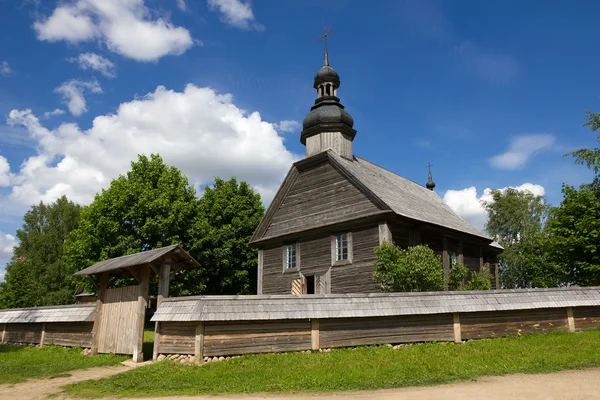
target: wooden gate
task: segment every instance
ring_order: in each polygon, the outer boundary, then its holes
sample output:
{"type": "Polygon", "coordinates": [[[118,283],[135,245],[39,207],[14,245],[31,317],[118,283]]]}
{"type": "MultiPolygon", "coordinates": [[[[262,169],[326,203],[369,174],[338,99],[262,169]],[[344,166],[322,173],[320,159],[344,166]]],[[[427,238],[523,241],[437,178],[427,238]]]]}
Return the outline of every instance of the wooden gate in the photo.
{"type": "Polygon", "coordinates": [[[138,312],[140,285],[109,289],[107,288],[100,313],[100,319],[97,333],[98,353],[125,354],[134,354],[135,345],[138,339],[139,323],[138,312]]]}

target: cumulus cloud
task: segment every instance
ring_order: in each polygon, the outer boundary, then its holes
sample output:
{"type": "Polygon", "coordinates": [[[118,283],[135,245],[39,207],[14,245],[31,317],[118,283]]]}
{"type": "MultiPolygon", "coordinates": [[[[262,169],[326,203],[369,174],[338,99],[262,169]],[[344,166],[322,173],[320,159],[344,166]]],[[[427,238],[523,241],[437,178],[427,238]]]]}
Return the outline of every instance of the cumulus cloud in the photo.
{"type": "Polygon", "coordinates": [[[72,62],[76,62],[80,69],[84,70],[91,69],[97,71],[107,78],[113,78],[116,76],[115,69],[115,65],[111,61],[104,57],[94,53],[83,53],[76,57],[68,58],[67,61],[72,62]]]}
{"type": "Polygon", "coordinates": [[[277,131],[292,133],[297,131],[301,129],[301,125],[298,121],[292,120],[283,120],[278,123],[274,124],[275,129],[279,130],[277,131]]]}
{"type": "Polygon", "coordinates": [[[92,93],[102,93],[102,89],[96,80],[86,81],[74,79],[65,82],[55,89],[55,92],[61,95],[63,99],[63,101],[67,106],[72,115],[79,116],[87,111],[86,101],[84,95],[85,92],[92,93]]]}
{"type": "Polygon", "coordinates": [[[76,0],[59,3],[50,16],[36,21],[33,25],[39,39],[52,42],[61,41],[66,41],[70,43],[98,40],[104,43],[108,49],[129,58],[140,61],[155,61],[166,55],[181,55],[193,45],[193,41],[188,30],[182,27],[176,27],[169,21],[161,17],[156,18],[156,11],[146,7],[143,0],[76,0]]]}
{"type": "Polygon", "coordinates": [[[196,187],[212,183],[214,177],[228,178],[234,176],[249,183],[261,193],[265,202],[269,202],[291,164],[298,158],[286,149],[273,124],[262,120],[258,112],[247,113],[236,106],[231,95],[217,93],[212,89],[189,84],[182,93],[161,87],[144,97],[121,104],[114,114],[97,116],[88,130],[82,130],[77,124],[65,123],[54,129],[47,129],[30,110],[11,110],[7,121],[9,125],[24,126],[37,143],[38,153],[22,163],[7,201],[25,206],[41,201],[50,202],[63,195],[81,204],[87,204],[101,188],[106,188],[111,180],[128,170],[131,161],[136,160],[138,154],[159,153],[165,162],[182,170],[196,187]]]}
{"type": "Polygon", "coordinates": [[[250,3],[239,0],[208,0],[208,5],[210,10],[218,10],[222,15],[222,20],[226,23],[235,27],[243,29],[254,29],[261,30],[265,28],[256,22],[250,3]]]}
{"type": "Polygon", "coordinates": [[[4,276],[5,272],[4,267],[9,261],[12,256],[13,252],[13,248],[18,244],[14,236],[6,233],[0,232],[0,282],[4,281],[4,276]]]}
{"type": "Polygon", "coordinates": [[[57,108],[57,109],[48,112],[44,112],[44,118],[48,119],[52,117],[57,116],[64,115],[66,112],[64,110],[60,109],[57,108]]]}
{"type": "MultiPolygon", "coordinates": [[[[492,189],[488,188],[484,189],[482,195],[478,196],[476,187],[472,186],[461,190],[449,190],[444,194],[443,201],[454,210],[457,214],[480,230],[483,230],[488,218],[487,213],[482,204],[483,201],[491,201],[491,193],[492,189]]],[[[544,196],[545,192],[544,186],[530,183],[525,183],[514,188],[521,191],[529,191],[535,195],[544,196]]],[[[506,190],[506,187],[500,190],[506,190]]]]}
{"type": "Polygon", "coordinates": [[[11,179],[10,166],[7,159],[5,157],[1,156],[0,157],[0,187],[3,187],[11,185],[10,184],[11,179]]]}
{"type": "Polygon", "coordinates": [[[0,75],[3,76],[7,76],[12,75],[15,73],[14,72],[7,61],[2,61],[0,64],[0,75]]]}
{"type": "Polygon", "coordinates": [[[550,134],[534,134],[530,135],[524,135],[513,138],[506,152],[492,157],[489,161],[492,166],[499,169],[515,170],[524,167],[532,157],[542,151],[551,149],[555,142],[555,137],[550,134]]]}

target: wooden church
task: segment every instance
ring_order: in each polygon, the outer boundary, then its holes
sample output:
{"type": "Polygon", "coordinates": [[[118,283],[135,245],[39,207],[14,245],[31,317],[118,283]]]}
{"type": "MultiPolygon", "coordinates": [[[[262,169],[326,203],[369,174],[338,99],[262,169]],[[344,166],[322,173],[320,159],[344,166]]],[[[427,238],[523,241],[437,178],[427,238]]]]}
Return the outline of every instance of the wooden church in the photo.
{"type": "Polygon", "coordinates": [[[426,244],[442,257],[443,267],[446,272],[456,263],[461,263],[474,271],[486,268],[497,278],[496,256],[502,249],[489,238],[456,214],[433,190],[435,185],[429,173],[429,181],[423,186],[355,155],[352,144],[357,131],[353,129],[353,119],[337,97],[340,80],[338,73],[329,65],[327,49],[325,49],[324,65],[313,78],[317,99],[303,122],[301,141],[306,147],[306,157],[293,164],[251,240],[258,249],[258,294],[291,294],[367,293],[380,291],[373,279],[374,248],[386,241],[405,247],[411,245],[426,244]]]}

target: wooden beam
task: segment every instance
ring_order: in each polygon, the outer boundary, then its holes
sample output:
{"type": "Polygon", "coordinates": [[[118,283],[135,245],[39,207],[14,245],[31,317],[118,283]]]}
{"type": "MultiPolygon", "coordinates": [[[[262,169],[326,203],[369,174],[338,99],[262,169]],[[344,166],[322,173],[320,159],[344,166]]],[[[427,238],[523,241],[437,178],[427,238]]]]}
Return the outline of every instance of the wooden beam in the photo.
{"type": "Polygon", "coordinates": [[[312,319],[311,322],[311,349],[314,350],[319,350],[320,348],[320,334],[319,323],[319,319],[312,319]]]}
{"type": "Polygon", "coordinates": [[[263,250],[261,249],[259,250],[258,251],[258,261],[257,282],[257,293],[258,295],[262,295],[263,287],[263,273],[264,257],[263,250]]]}
{"type": "Polygon", "coordinates": [[[443,240],[443,253],[442,258],[443,264],[444,282],[445,280],[444,286],[444,290],[448,290],[448,283],[447,285],[448,280],[450,265],[449,255],[448,250],[448,242],[446,237],[444,237],[443,240]]]}
{"type": "Polygon", "coordinates": [[[195,349],[194,353],[195,357],[195,364],[198,365],[202,364],[204,361],[204,321],[199,321],[196,326],[195,341],[195,349]]]}
{"type": "Polygon", "coordinates": [[[462,343],[461,333],[460,318],[459,313],[453,313],[453,322],[454,338],[454,342],[457,343],[462,343]]]}
{"type": "Polygon", "coordinates": [[[457,263],[465,265],[464,264],[464,255],[463,242],[461,241],[460,240],[458,248],[457,263]]]}
{"type": "MultiPolygon", "coordinates": [[[[480,269],[481,271],[484,267],[483,246],[482,248],[480,245],[479,250],[480,269]]],[[[488,267],[488,272],[492,273],[490,272],[488,267]]]]}
{"type": "Polygon", "coordinates": [[[138,299],[135,318],[136,318],[135,328],[136,330],[136,334],[133,349],[133,361],[137,363],[139,362],[143,362],[143,345],[144,329],[145,315],[148,299],[150,275],[151,267],[147,264],[141,268],[141,282],[138,288],[138,299]]]}
{"type": "Polygon", "coordinates": [[[572,307],[567,307],[567,320],[568,324],[569,332],[575,332],[575,324],[572,307]]]}
{"type": "Polygon", "coordinates": [[[45,321],[42,325],[42,328],[40,340],[40,347],[44,346],[46,333],[46,325],[45,321]]]}
{"type": "Polygon", "coordinates": [[[6,330],[6,323],[4,323],[2,329],[2,333],[0,339],[0,344],[3,344],[5,342],[6,330]]]}
{"type": "Polygon", "coordinates": [[[96,303],[96,308],[93,328],[92,333],[92,338],[91,355],[98,355],[98,347],[101,339],[100,335],[101,331],[102,331],[100,326],[102,317],[103,303],[108,286],[109,282],[109,277],[108,272],[103,272],[100,278],[98,297],[96,303]]]}
{"type": "Polygon", "coordinates": [[[152,263],[149,263],[149,264],[151,268],[155,273],[158,276],[160,276],[160,266],[158,267],[152,263]]]}
{"type": "Polygon", "coordinates": [[[155,331],[153,349],[153,360],[156,361],[160,353],[160,345],[159,347],[160,341],[160,333],[161,335],[160,326],[160,322],[156,321],[158,322],[155,322],[155,331]]]}
{"type": "Polygon", "coordinates": [[[392,234],[388,223],[387,222],[383,222],[379,224],[379,243],[380,245],[384,243],[384,242],[393,243],[392,234]]]}
{"type": "Polygon", "coordinates": [[[157,300],[157,309],[164,299],[169,297],[170,272],[171,268],[170,263],[165,263],[159,267],[159,273],[158,291],[157,300]]]}

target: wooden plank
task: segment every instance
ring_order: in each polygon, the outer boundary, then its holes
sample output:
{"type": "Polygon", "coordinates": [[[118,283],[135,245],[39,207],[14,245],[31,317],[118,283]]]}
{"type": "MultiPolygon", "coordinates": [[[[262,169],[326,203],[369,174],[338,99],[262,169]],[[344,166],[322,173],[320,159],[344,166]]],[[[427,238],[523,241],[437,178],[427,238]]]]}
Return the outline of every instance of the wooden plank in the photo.
{"type": "Polygon", "coordinates": [[[158,357],[160,353],[160,328],[161,322],[157,321],[156,323],[155,321],[155,330],[153,348],[153,355],[152,359],[155,361],[158,357]]]}
{"type": "Polygon", "coordinates": [[[454,341],[456,343],[462,343],[461,332],[460,320],[460,316],[459,313],[453,313],[453,321],[454,341]]]}
{"type": "Polygon", "coordinates": [[[574,321],[574,325],[578,331],[582,331],[580,330],[596,329],[600,328],[600,307],[596,306],[594,307],[577,307],[573,308],[574,321]]]}
{"type": "Polygon", "coordinates": [[[387,222],[384,222],[379,224],[379,245],[383,244],[384,242],[393,243],[392,234],[389,226],[387,222]]]}
{"type": "Polygon", "coordinates": [[[143,341],[144,333],[145,311],[148,301],[150,274],[150,265],[146,265],[141,267],[141,283],[138,287],[137,295],[138,299],[135,318],[136,319],[135,330],[133,337],[134,346],[133,349],[133,359],[135,363],[143,362],[143,341]]]}
{"type": "Polygon", "coordinates": [[[44,343],[64,346],[81,347],[91,347],[92,343],[92,335],[93,323],[87,322],[81,322],[77,323],[47,323],[44,343]]]}
{"type": "Polygon", "coordinates": [[[461,331],[463,339],[491,338],[512,335],[519,335],[529,333],[542,333],[552,331],[568,331],[567,319],[564,309],[532,309],[530,310],[505,311],[461,313],[461,331]]]}
{"type": "Polygon", "coordinates": [[[40,343],[42,328],[42,324],[38,323],[16,323],[14,324],[7,324],[6,328],[5,337],[5,343],[19,343],[38,344],[40,343]]]}
{"type": "Polygon", "coordinates": [[[569,331],[570,332],[575,332],[575,323],[573,314],[573,310],[571,307],[567,307],[566,312],[567,310],[567,320],[569,331]]]}
{"type": "Polygon", "coordinates": [[[42,326],[42,328],[40,340],[40,346],[44,346],[46,333],[46,323],[43,323],[42,326]]]}
{"type": "Polygon", "coordinates": [[[2,325],[2,332],[0,340],[0,344],[4,344],[5,343],[6,327],[7,324],[6,323],[2,325]]]}
{"type": "Polygon", "coordinates": [[[197,323],[195,335],[195,348],[194,352],[195,358],[195,364],[200,365],[204,360],[204,322],[201,321],[197,323]]]}
{"type": "Polygon", "coordinates": [[[99,290],[98,298],[96,302],[96,307],[93,330],[92,333],[93,341],[92,339],[91,355],[98,355],[98,347],[101,340],[101,334],[100,329],[102,314],[102,306],[105,294],[108,287],[108,272],[104,272],[100,277],[99,290]]]}
{"type": "Polygon", "coordinates": [[[318,350],[320,349],[319,330],[319,319],[312,319],[311,324],[311,346],[312,350],[318,350]]]}
{"type": "Polygon", "coordinates": [[[158,289],[157,302],[157,308],[162,303],[163,299],[169,297],[169,292],[170,276],[171,266],[169,263],[165,263],[160,266],[159,271],[160,272],[159,277],[158,289]]]}
{"type": "Polygon", "coordinates": [[[259,249],[258,252],[258,263],[257,284],[257,293],[258,295],[262,295],[263,289],[263,262],[264,264],[263,257],[263,249],[259,249]]]}

